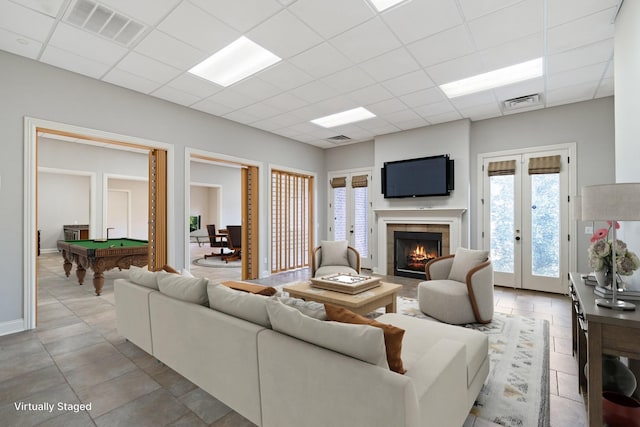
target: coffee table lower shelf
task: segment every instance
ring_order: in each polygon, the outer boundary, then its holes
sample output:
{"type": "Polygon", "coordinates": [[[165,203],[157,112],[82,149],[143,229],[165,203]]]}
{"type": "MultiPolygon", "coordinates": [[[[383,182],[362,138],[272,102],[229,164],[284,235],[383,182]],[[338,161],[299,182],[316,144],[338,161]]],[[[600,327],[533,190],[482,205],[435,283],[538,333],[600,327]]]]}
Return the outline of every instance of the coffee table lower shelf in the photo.
{"type": "Polygon", "coordinates": [[[402,285],[382,282],[378,287],[363,292],[359,294],[351,295],[334,291],[320,289],[312,287],[309,282],[302,282],[282,288],[292,297],[322,303],[327,303],[342,307],[361,315],[365,315],[381,307],[385,307],[386,313],[393,313],[397,312],[397,294],[402,285]]]}

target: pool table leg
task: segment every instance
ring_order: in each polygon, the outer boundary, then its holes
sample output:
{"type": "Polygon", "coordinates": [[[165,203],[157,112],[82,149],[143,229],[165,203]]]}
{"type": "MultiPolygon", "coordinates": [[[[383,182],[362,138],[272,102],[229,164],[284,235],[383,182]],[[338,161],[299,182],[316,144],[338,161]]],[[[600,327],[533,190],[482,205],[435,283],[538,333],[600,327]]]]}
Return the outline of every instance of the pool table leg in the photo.
{"type": "Polygon", "coordinates": [[[78,264],[76,269],[76,273],[78,280],[79,285],[83,285],[85,276],[86,276],[86,270],[82,265],[78,264]]]}
{"type": "Polygon", "coordinates": [[[96,296],[100,296],[104,283],[104,276],[103,271],[95,271],[94,269],[93,285],[95,289],[96,296]]]}
{"type": "Polygon", "coordinates": [[[72,269],[73,265],[72,263],[65,259],[63,265],[63,267],[66,277],[69,277],[72,269]]]}

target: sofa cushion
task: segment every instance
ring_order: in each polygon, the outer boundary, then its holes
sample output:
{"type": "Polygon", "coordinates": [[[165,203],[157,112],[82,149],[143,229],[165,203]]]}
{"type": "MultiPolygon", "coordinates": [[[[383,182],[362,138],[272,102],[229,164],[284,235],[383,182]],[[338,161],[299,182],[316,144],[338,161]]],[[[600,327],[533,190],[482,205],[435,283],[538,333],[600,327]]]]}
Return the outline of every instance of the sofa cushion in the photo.
{"type": "Polygon", "coordinates": [[[343,240],[341,241],[321,241],[321,261],[320,266],[350,266],[348,258],[348,241],[343,240]]]}
{"type": "Polygon", "coordinates": [[[407,371],[403,366],[401,355],[402,345],[402,341],[405,331],[402,329],[389,324],[382,323],[365,317],[352,312],[348,309],[330,304],[325,304],[326,315],[328,320],[354,324],[365,324],[383,329],[386,351],[387,361],[390,369],[395,372],[403,374],[407,371]]]}
{"type": "Polygon", "coordinates": [[[464,248],[458,248],[456,251],[449,275],[449,280],[455,280],[461,282],[466,282],[466,276],[469,270],[486,261],[489,255],[489,251],[468,249],[464,248]]]}
{"type": "Polygon", "coordinates": [[[158,287],[160,292],[168,296],[184,301],[202,305],[208,305],[207,284],[207,278],[196,278],[186,277],[176,274],[157,274],[158,287]]]}
{"type": "Polygon", "coordinates": [[[279,297],[278,300],[284,304],[297,309],[302,313],[310,317],[320,320],[327,320],[327,314],[325,310],[325,305],[317,302],[311,301],[306,301],[298,298],[286,297],[279,297]]]}
{"type": "Polygon", "coordinates": [[[134,283],[138,285],[153,289],[158,290],[157,273],[149,271],[147,268],[143,268],[131,265],[129,269],[129,280],[134,283]]]}
{"type": "Polygon", "coordinates": [[[226,286],[217,284],[208,284],[207,289],[210,308],[251,322],[269,328],[271,327],[266,307],[267,296],[249,293],[232,289],[226,286]]]}
{"type": "Polygon", "coordinates": [[[435,321],[420,319],[396,313],[387,313],[377,318],[378,321],[392,324],[405,330],[402,352],[403,362],[409,376],[412,368],[425,353],[442,339],[448,339],[463,343],[466,349],[467,385],[470,385],[488,356],[488,338],[486,334],[472,329],[442,323],[435,321]]]}
{"type": "Polygon", "coordinates": [[[383,333],[382,329],[366,325],[360,325],[318,320],[305,315],[295,308],[290,307],[275,299],[268,299],[267,304],[267,309],[272,326],[274,330],[324,348],[388,369],[383,333]]]}

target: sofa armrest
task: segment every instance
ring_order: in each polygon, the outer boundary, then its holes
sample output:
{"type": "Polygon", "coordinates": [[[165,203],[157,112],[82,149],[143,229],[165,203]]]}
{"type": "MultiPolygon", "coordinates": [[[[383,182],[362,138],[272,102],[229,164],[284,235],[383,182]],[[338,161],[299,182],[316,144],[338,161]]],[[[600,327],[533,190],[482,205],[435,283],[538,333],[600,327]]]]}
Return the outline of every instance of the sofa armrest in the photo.
{"type": "Polygon", "coordinates": [[[426,280],[441,280],[448,279],[454,259],[454,255],[449,255],[440,257],[430,261],[425,267],[426,276],[426,280]]]}
{"type": "Polygon", "coordinates": [[[469,412],[467,393],[467,386],[466,349],[463,343],[447,339],[441,339],[431,350],[423,355],[407,373],[413,379],[415,386],[420,408],[421,426],[448,426],[457,427],[462,426],[469,412]]]}
{"type": "Polygon", "coordinates": [[[116,279],[114,282],[114,292],[116,315],[116,320],[118,333],[129,340],[148,353],[153,355],[153,351],[149,303],[149,295],[157,292],[156,290],[137,285],[125,279],[116,279]]]}

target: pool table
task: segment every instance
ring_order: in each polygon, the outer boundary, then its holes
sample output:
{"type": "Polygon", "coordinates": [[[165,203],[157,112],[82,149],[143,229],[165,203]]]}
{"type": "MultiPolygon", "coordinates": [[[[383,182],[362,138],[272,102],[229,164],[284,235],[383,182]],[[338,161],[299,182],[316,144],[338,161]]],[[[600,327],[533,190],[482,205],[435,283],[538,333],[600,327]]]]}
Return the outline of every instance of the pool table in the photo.
{"type": "Polygon", "coordinates": [[[124,238],[119,239],[99,240],[58,240],[57,247],[64,259],[63,269],[68,278],[74,262],[77,266],[76,273],[79,284],[83,284],[87,268],[91,268],[94,272],[93,283],[96,295],[100,296],[104,283],[104,276],[103,272],[114,268],[127,269],[132,265],[142,267],[148,264],[148,241],[124,238]]]}

